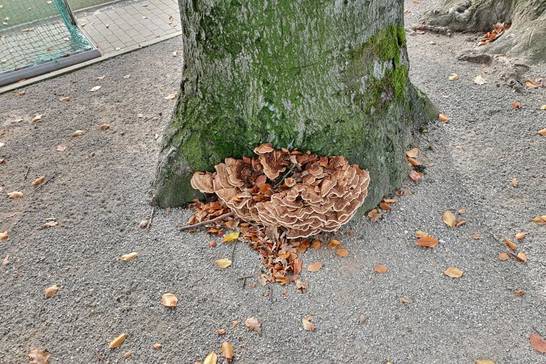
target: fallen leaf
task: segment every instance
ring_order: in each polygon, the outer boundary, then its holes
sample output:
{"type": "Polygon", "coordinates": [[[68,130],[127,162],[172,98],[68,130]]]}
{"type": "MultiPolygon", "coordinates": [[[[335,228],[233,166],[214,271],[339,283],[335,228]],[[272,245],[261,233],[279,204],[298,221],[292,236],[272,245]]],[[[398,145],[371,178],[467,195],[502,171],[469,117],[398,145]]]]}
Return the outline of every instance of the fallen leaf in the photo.
{"type": "Polygon", "coordinates": [[[177,95],[176,93],[173,93],[168,95],[164,98],[167,100],[171,100],[175,99],[177,95]]]}
{"type": "Polygon", "coordinates": [[[214,352],[210,352],[206,357],[203,362],[203,364],[217,364],[217,354],[214,352]]]}
{"type": "Polygon", "coordinates": [[[479,85],[481,85],[486,84],[487,82],[481,75],[477,75],[474,79],[473,82],[479,85]]]}
{"type": "Polygon", "coordinates": [[[448,123],[449,119],[449,118],[446,114],[440,113],[438,115],[438,119],[439,121],[444,123],[448,123]]]}
{"type": "Polygon", "coordinates": [[[455,73],[451,73],[448,77],[449,80],[452,81],[459,80],[459,75],[455,73]]]}
{"type": "Polygon", "coordinates": [[[126,339],[128,335],[124,333],[123,333],[112,340],[109,344],[109,348],[111,349],[115,349],[121,347],[121,346],[124,342],[126,339]]]}
{"type": "Polygon", "coordinates": [[[28,355],[29,360],[31,364],[48,364],[49,362],[50,353],[46,350],[36,349],[32,349],[28,355]]]}
{"type": "Polygon", "coordinates": [[[511,105],[512,109],[516,110],[517,109],[521,109],[522,107],[522,105],[520,101],[513,101],[511,105]]]}
{"type": "Polygon", "coordinates": [[[540,109],[542,110],[546,110],[546,104],[545,104],[541,106],[540,109]]]}
{"type": "Polygon", "coordinates": [[[14,191],[7,194],[10,199],[18,199],[23,197],[23,192],[19,191],[14,191]]]}
{"type": "Polygon", "coordinates": [[[524,239],[528,233],[526,232],[524,232],[520,231],[515,234],[515,239],[520,241],[524,239]]]}
{"type": "Polygon", "coordinates": [[[231,260],[226,258],[222,258],[215,261],[216,266],[222,269],[223,269],[227,268],[231,266],[232,262],[231,260]]]}
{"type": "Polygon", "coordinates": [[[234,350],[233,346],[230,342],[224,341],[221,346],[222,354],[227,361],[230,362],[233,360],[234,356],[234,350]]]}
{"type": "Polygon", "coordinates": [[[56,296],[60,289],[61,288],[57,285],[53,285],[44,289],[44,296],[48,299],[53,297],[56,296]]]}
{"type": "Polygon", "coordinates": [[[53,221],[49,221],[44,224],[43,224],[41,228],[44,229],[58,226],[58,221],[52,220],[53,221]]]}
{"type": "Polygon", "coordinates": [[[98,129],[103,131],[107,130],[111,128],[110,124],[106,123],[103,123],[98,126],[98,129]]]}
{"type": "Polygon", "coordinates": [[[157,342],[153,344],[152,348],[155,350],[160,350],[162,348],[162,344],[158,342],[157,342]]]}
{"type": "Polygon", "coordinates": [[[450,210],[446,210],[443,214],[442,216],[442,220],[447,226],[452,227],[452,228],[456,226],[457,222],[457,219],[455,215],[450,210]]]}
{"type": "Polygon", "coordinates": [[[99,88],[100,90],[102,86],[95,86],[91,88],[90,91],[91,92],[95,92],[99,90],[99,88]]]}
{"type": "Polygon", "coordinates": [[[149,223],[149,221],[145,219],[139,222],[139,228],[144,229],[148,227],[149,223]]]}
{"type": "Polygon", "coordinates": [[[233,231],[224,235],[223,240],[224,243],[228,243],[234,241],[238,239],[240,235],[240,232],[238,231],[233,231]]]}
{"type": "Polygon", "coordinates": [[[60,144],[56,146],[56,151],[61,152],[65,151],[67,148],[67,146],[62,144],[60,144]]]}
{"type": "Polygon", "coordinates": [[[336,255],[342,257],[347,257],[349,254],[348,250],[345,248],[341,248],[341,247],[336,249],[336,255]]]}
{"type": "Polygon", "coordinates": [[[40,176],[33,180],[31,184],[34,186],[38,186],[44,183],[46,179],[45,180],[45,176],[40,176]]]}
{"type": "Polygon", "coordinates": [[[6,231],[0,232],[0,241],[4,241],[9,239],[9,235],[7,229],[6,231]]]}
{"type": "Polygon", "coordinates": [[[498,259],[501,261],[505,261],[509,260],[509,255],[505,252],[500,252],[498,255],[498,259]]]}
{"type": "Polygon", "coordinates": [[[534,333],[529,336],[529,341],[532,348],[538,352],[542,353],[546,353],[546,340],[542,338],[539,334],[535,333],[534,333]]]}
{"type": "Polygon", "coordinates": [[[342,244],[341,243],[339,240],[331,239],[333,240],[330,240],[328,244],[328,248],[333,249],[335,249],[342,244]]]}
{"type": "Polygon", "coordinates": [[[512,251],[516,251],[517,249],[517,244],[507,239],[504,239],[503,242],[506,247],[512,251]]]}
{"type": "Polygon", "coordinates": [[[310,316],[305,316],[302,320],[303,327],[306,331],[310,331],[313,332],[316,330],[316,326],[312,321],[312,317],[310,316]]]}
{"type": "Polygon", "coordinates": [[[443,273],[447,276],[453,278],[459,278],[463,276],[464,272],[458,268],[454,267],[448,267],[443,273]]]}
{"type": "Polygon", "coordinates": [[[513,177],[511,183],[512,187],[514,187],[515,188],[519,186],[519,182],[517,178],[515,177],[513,177]]]}
{"type": "Polygon", "coordinates": [[[525,80],[524,83],[527,89],[533,89],[540,88],[541,86],[539,83],[533,80],[525,80]]]}
{"type": "Polygon", "coordinates": [[[245,320],[245,325],[248,329],[252,331],[256,331],[258,333],[262,332],[261,331],[261,324],[259,320],[253,317],[250,317],[245,320]]]}
{"type": "Polygon", "coordinates": [[[312,263],[307,266],[307,270],[310,272],[316,272],[320,270],[322,266],[322,263],[320,262],[316,262],[312,263]]]}
{"type": "Polygon", "coordinates": [[[538,134],[544,137],[546,137],[546,128],[542,128],[544,129],[540,129],[538,132],[538,134]]]}
{"type": "Polygon", "coordinates": [[[419,230],[415,233],[416,238],[421,238],[428,235],[426,232],[419,230]]]}
{"type": "Polygon", "coordinates": [[[74,137],[78,137],[82,136],[85,132],[86,131],[81,130],[77,130],[73,132],[71,136],[74,137]]]}
{"type": "Polygon", "coordinates": [[[411,170],[409,174],[410,179],[414,182],[418,182],[423,178],[423,174],[414,170],[411,170]]]}
{"type": "Polygon", "coordinates": [[[494,364],[496,363],[492,360],[488,359],[477,359],[475,362],[475,364],[494,364]]]}
{"type": "Polygon", "coordinates": [[[533,217],[532,221],[537,224],[541,225],[546,224],[546,215],[539,215],[534,217],[533,217]]]}
{"type": "Polygon", "coordinates": [[[176,296],[174,294],[170,293],[167,293],[163,294],[160,301],[161,305],[162,305],[169,308],[176,308],[177,304],[178,301],[176,296]]]}
{"type": "Polygon", "coordinates": [[[412,148],[406,152],[406,156],[409,158],[417,158],[419,154],[419,148],[412,148]]]}
{"type": "Polygon", "coordinates": [[[521,252],[517,253],[516,257],[519,261],[523,262],[527,262],[528,258],[525,252],[521,252]]]}
{"type": "Polygon", "coordinates": [[[125,261],[130,261],[134,260],[138,257],[139,253],[137,252],[132,252],[121,256],[120,259],[120,260],[125,261]]]}
{"type": "Polygon", "coordinates": [[[132,358],[133,353],[131,352],[133,351],[128,351],[123,354],[124,359],[128,359],[132,358]]]}
{"type": "Polygon", "coordinates": [[[436,247],[439,241],[436,237],[428,235],[424,235],[424,236],[419,237],[416,242],[416,245],[421,247],[428,248],[432,248],[436,247]]]}
{"type": "Polygon", "coordinates": [[[403,296],[401,297],[400,298],[400,303],[403,304],[408,304],[412,303],[412,300],[408,297],[403,296]]]}
{"type": "Polygon", "coordinates": [[[59,99],[59,101],[66,102],[70,101],[71,99],[71,97],[69,96],[61,96],[59,99]]]}
{"type": "Polygon", "coordinates": [[[377,273],[386,273],[390,270],[389,269],[386,265],[382,264],[375,264],[373,270],[377,273]]]}
{"type": "Polygon", "coordinates": [[[41,121],[43,115],[41,114],[36,114],[31,120],[32,123],[36,123],[41,121]]]}
{"type": "Polygon", "coordinates": [[[367,216],[370,220],[372,222],[377,222],[381,216],[379,209],[374,208],[368,212],[367,216]]]}
{"type": "Polygon", "coordinates": [[[518,297],[521,297],[525,295],[525,291],[523,289],[519,288],[515,290],[514,290],[513,294],[518,297]]]}
{"type": "Polygon", "coordinates": [[[316,250],[320,249],[321,245],[321,241],[319,240],[314,240],[311,244],[311,248],[315,249],[316,250]]]}
{"type": "Polygon", "coordinates": [[[308,282],[303,281],[299,279],[298,278],[295,282],[296,288],[298,290],[302,293],[304,293],[308,288],[308,282]]]}

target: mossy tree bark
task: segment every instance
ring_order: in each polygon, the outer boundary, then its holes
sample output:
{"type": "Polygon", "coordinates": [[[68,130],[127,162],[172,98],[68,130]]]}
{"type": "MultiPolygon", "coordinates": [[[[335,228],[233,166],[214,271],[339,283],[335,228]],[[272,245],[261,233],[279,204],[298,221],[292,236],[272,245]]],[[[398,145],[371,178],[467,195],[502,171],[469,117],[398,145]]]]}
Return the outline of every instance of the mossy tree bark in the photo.
{"type": "Polygon", "coordinates": [[[178,103],[164,139],[155,188],[155,202],[163,207],[183,205],[198,195],[188,184],[194,170],[210,170],[224,158],[251,155],[255,146],[268,141],[277,147],[296,148],[324,155],[342,155],[370,171],[371,183],[366,207],[374,206],[386,194],[398,186],[407,172],[404,151],[421,122],[434,118],[435,111],[426,98],[409,83],[402,2],[397,0],[276,0],[223,1],[217,0],[179,0],[183,33],[184,59],[183,77],[178,103]]]}
{"type": "Polygon", "coordinates": [[[532,63],[546,62],[546,0],[443,0],[438,7],[427,12],[423,17],[423,21],[431,25],[445,26],[454,31],[469,32],[486,32],[491,30],[495,23],[508,23],[513,26],[495,41],[478,49],[483,52],[508,55],[521,58],[532,63]]]}

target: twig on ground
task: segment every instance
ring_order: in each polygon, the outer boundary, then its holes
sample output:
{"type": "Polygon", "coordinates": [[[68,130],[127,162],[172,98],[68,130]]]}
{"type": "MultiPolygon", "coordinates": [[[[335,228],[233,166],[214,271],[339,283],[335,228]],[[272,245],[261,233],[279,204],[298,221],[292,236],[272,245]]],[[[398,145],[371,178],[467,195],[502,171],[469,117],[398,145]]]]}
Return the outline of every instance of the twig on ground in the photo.
{"type": "Polygon", "coordinates": [[[233,212],[229,212],[209,220],[200,222],[199,223],[182,226],[179,231],[182,231],[195,228],[212,223],[213,222],[219,221],[226,218],[233,216],[233,212]]]}
{"type": "Polygon", "coordinates": [[[292,164],[288,171],[284,174],[281,178],[273,187],[273,189],[277,188],[280,184],[282,184],[287,177],[292,173],[296,166],[295,164],[292,164]]]}
{"type": "Polygon", "coordinates": [[[243,282],[242,289],[245,289],[246,285],[246,283],[247,279],[255,277],[252,275],[247,276],[239,277],[238,280],[242,280],[243,282]]]}
{"type": "Polygon", "coordinates": [[[155,214],[155,206],[153,206],[150,214],[150,218],[148,219],[148,223],[146,227],[146,228],[148,231],[151,227],[155,214]]]}
{"type": "Polygon", "coordinates": [[[30,170],[31,169],[30,166],[26,166],[26,171],[24,176],[24,180],[27,180],[30,170]]]}
{"type": "Polygon", "coordinates": [[[235,252],[238,241],[235,241],[233,244],[232,253],[231,252],[231,257],[232,267],[233,265],[235,256],[235,252]]]}
{"type": "Polygon", "coordinates": [[[449,28],[441,26],[435,26],[424,24],[414,24],[411,28],[412,30],[417,31],[427,31],[445,35],[450,36],[451,36],[451,32],[449,28]]]}

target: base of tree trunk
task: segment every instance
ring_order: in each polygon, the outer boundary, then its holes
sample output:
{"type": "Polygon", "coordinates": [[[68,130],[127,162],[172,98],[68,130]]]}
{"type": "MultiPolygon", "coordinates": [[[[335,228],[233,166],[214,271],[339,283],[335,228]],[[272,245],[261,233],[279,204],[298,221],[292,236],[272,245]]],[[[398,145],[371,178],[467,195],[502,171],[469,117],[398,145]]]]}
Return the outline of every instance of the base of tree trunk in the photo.
{"type": "Polygon", "coordinates": [[[409,65],[406,49],[402,3],[397,0],[374,2],[361,1],[349,2],[288,1],[277,4],[266,2],[225,2],[213,0],[180,0],[185,62],[181,90],[176,109],[165,135],[155,185],[154,202],[162,207],[181,206],[201,195],[191,188],[189,181],[194,171],[210,171],[227,157],[253,156],[253,148],[263,143],[271,143],[276,148],[293,148],[326,156],[340,155],[369,171],[371,181],[363,210],[376,206],[383,196],[398,187],[409,170],[403,154],[412,140],[412,135],[425,122],[435,118],[438,114],[429,100],[410,83],[408,75],[409,65]]]}
{"type": "Polygon", "coordinates": [[[502,54],[531,63],[538,63],[545,62],[546,46],[546,1],[542,0],[444,0],[439,7],[429,11],[425,14],[422,20],[429,25],[446,27],[453,31],[464,32],[486,32],[491,30],[495,23],[507,23],[512,25],[503,35],[493,42],[479,47],[477,51],[493,54],[502,54]]]}

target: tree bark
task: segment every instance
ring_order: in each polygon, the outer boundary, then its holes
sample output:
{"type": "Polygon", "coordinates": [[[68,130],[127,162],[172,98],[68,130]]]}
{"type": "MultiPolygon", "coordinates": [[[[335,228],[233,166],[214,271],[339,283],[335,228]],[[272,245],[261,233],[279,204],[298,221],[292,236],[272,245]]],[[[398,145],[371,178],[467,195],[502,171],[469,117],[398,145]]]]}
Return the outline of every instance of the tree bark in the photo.
{"type": "Polygon", "coordinates": [[[383,196],[398,186],[407,172],[404,152],[412,138],[412,133],[425,121],[436,117],[436,112],[426,97],[413,87],[409,80],[402,2],[398,0],[259,0],[237,1],[203,0],[179,0],[183,33],[184,59],[183,78],[177,106],[165,136],[156,179],[154,200],[162,207],[182,205],[199,195],[188,184],[194,170],[210,170],[225,158],[252,155],[253,147],[270,141],[275,147],[296,148],[324,155],[342,155],[370,171],[371,185],[365,208],[374,207],[383,196]]]}
{"type": "Polygon", "coordinates": [[[491,30],[495,23],[508,23],[512,26],[500,37],[486,46],[479,47],[481,51],[494,54],[505,54],[509,56],[521,58],[531,63],[546,62],[546,0],[443,0],[439,6],[426,13],[422,20],[431,25],[449,27],[452,31],[471,32],[486,32],[491,30]]]}

